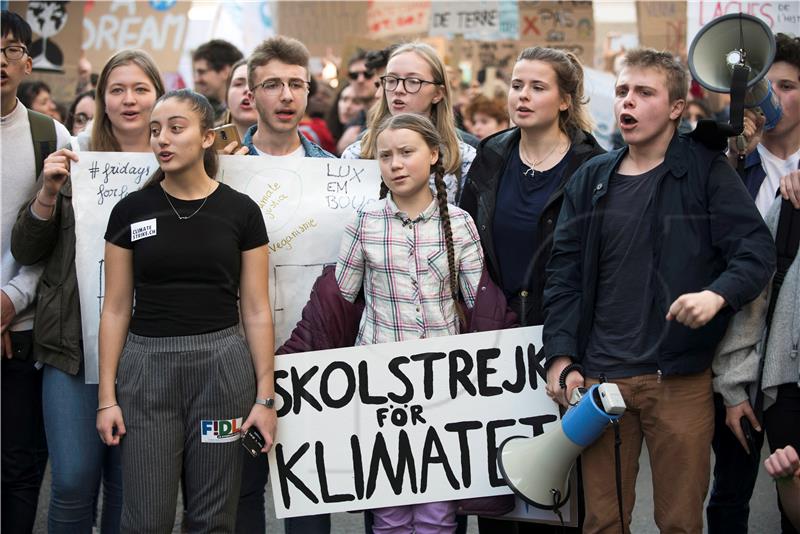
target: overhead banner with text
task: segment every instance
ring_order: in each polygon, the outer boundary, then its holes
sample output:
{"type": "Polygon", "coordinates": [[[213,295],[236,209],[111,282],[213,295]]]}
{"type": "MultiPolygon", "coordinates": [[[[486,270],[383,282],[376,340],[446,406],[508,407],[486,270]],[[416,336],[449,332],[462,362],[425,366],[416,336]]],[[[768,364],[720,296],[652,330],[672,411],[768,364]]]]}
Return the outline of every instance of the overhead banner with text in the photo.
{"type": "MultiPolygon", "coordinates": [[[[370,160],[341,160],[325,158],[299,158],[288,164],[276,164],[265,158],[242,156],[221,156],[218,179],[252,198],[261,207],[270,241],[270,293],[277,348],[286,340],[299,319],[314,282],[325,265],[335,263],[344,229],[355,210],[377,201],[380,180],[377,162],[370,160]]],[[[104,292],[104,234],[111,211],[118,201],[142,186],[157,167],[155,157],[148,153],[81,152],[79,162],[72,166],[72,184],[76,226],[76,266],[81,304],[86,383],[98,383],[98,332],[104,292]]]]}
{"type": "MultiPolygon", "coordinates": [[[[269,453],[272,490],[277,518],[498,495],[510,493],[498,470],[496,458],[498,445],[511,436],[533,437],[559,425],[557,405],[545,395],[541,326],[287,355],[276,357],[276,405],[279,419],[276,443],[269,453]]],[[[529,509],[526,520],[557,521],[553,512],[529,509]]]]}
{"type": "Polygon", "coordinates": [[[158,1],[152,0],[147,2],[130,1],[92,2],[86,5],[83,22],[83,47],[90,62],[98,72],[111,56],[117,52],[128,48],[143,49],[152,55],[162,73],[177,71],[183,49],[184,41],[189,25],[188,13],[192,3],[188,1],[164,0],[158,1]]]}
{"type": "Polygon", "coordinates": [[[709,22],[724,15],[742,13],[754,16],[764,21],[774,34],[781,32],[797,36],[800,25],[800,4],[799,0],[767,1],[698,0],[687,1],[687,21],[686,46],[688,50],[692,40],[702,27],[709,22]]]}

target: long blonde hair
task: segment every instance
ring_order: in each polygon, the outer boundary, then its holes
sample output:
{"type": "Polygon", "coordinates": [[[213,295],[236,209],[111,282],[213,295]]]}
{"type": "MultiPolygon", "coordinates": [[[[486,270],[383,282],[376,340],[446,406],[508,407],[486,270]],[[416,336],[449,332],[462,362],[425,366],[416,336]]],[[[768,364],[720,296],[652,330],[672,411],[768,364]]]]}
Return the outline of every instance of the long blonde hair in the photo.
{"type": "Polygon", "coordinates": [[[104,66],[99,76],[96,88],[95,109],[94,121],[89,145],[91,150],[98,151],[116,152],[121,151],[120,145],[113,133],[112,125],[105,110],[105,93],[108,83],[108,79],[112,71],[119,66],[134,64],[141,68],[154,86],[156,94],[156,99],[161,97],[165,92],[165,87],[156,63],[148,53],[142,50],[128,49],[119,52],[112,56],[104,66]]]}
{"type": "MultiPolygon", "coordinates": [[[[446,174],[457,174],[461,166],[461,157],[452,106],[451,92],[444,65],[433,47],[425,43],[419,42],[412,42],[400,46],[392,52],[389,60],[401,54],[411,52],[415,53],[430,66],[433,80],[442,91],[444,96],[438,103],[432,103],[431,112],[429,118],[441,137],[445,156],[442,163],[446,174]]],[[[390,113],[386,92],[382,91],[380,100],[369,113],[368,126],[361,143],[361,157],[365,159],[376,159],[376,141],[378,128],[390,113]]]]}

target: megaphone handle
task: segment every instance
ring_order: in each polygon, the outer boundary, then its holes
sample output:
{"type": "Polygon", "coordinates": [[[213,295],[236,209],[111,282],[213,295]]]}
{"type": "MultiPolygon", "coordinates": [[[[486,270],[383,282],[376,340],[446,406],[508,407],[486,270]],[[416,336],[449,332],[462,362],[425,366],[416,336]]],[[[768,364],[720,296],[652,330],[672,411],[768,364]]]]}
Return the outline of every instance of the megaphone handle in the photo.
{"type": "Polygon", "coordinates": [[[730,135],[738,135],[742,133],[744,129],[744,117],[745,97],[749,72],[749,68],[743,65],[735,65],[733,69],[730,88],[730,95],[731,97],[729,109],[729,122],[731,130],[730,135]]]}

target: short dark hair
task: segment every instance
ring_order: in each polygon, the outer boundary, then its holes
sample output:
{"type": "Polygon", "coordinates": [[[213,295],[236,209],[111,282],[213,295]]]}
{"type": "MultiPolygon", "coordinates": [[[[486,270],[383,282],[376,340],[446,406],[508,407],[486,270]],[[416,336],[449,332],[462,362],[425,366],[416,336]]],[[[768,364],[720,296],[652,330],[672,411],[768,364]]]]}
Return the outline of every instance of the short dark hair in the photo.
{"type": "Polygon", "coordinates": [[[776,52],[774,62],[782,61],[791,64],[796,68],[800,69],[800,38],[791,36],[783,33],[778,33],[776,36],[776,52]]]}
{"type": "Polygon", "coordinates": [[[242,52],[235,46],[227,41],[220,39],[214,39],[199,46],[192,54],[192,63],[203,59],[207,62],[209,67],[215,71],[220,71],[227,67],[231,66],[238,61],[243,58],[242,52]]]}
{"type": "Polygon", "coordinates": [[[29,81],[25,81],[21,82],[17,89],[17,96],[22,104],[26,107],[30,109],[32,104],[35,99],[42,91],[46,91],[52,94],[50,87],[45,82],[38,80],[33,80],[29,81]]]}
{"type": "Polygon", "coordinates": [[[366,61],[367,57],[367,51],[358,47],[355,52],[349,59],[347,63],[348,68],[354,63],[361,61],[366,61]]]}
{"type": "Polygon", "coordinates": [[[369,69],[374,71],[386,68],[389,59],[392,53],[400,44],[393,44],[383,49],[371,51],[367,52],[365,58],[365,66],[369,69]]]}
{"type": "Polygon", "coordinates": [[[19,14],[6,10],[2,10],[2,37],[6,38],[11,35],[25,45],[28,49],[32,42],[32,31],[30,26],[19,14]]]}

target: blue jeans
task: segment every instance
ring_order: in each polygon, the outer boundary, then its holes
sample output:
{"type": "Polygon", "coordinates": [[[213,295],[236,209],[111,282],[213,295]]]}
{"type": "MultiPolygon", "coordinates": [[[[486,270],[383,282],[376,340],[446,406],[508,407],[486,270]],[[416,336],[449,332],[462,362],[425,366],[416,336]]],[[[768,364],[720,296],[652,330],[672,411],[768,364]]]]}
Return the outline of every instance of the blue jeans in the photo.
{"type": "Polygon", "coordinates": [[[101,442],[95,426],[98,397],[98,385],[84,384],[84,374],[82,369],[75,377],[50,366],[45,366],[43,378],[43,406],[46,435],[51,464],[52,485],[48,518],[48,534],[91,534],[95,519],[99,488],[102,480],[104,490],[102,519],[99,526],[101,534],[117,534],[120,529],[120,517],[122,506],[122,475],[119,447],[108,447],[101,442]]]}

